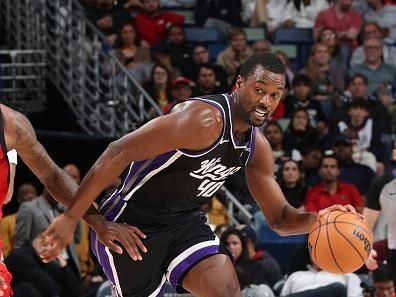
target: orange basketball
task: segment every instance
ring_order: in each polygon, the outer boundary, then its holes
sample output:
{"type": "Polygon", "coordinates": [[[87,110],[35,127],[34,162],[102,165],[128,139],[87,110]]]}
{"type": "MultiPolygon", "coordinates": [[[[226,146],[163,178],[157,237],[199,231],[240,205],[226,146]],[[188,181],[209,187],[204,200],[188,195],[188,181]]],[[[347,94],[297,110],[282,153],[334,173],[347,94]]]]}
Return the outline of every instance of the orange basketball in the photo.
{"type": "Polygon", "coordinates": [[[365,263],[369,256],[372,248],[372,238],[371,234],[362,218],[357,215],[350,212],[345,212],[337,210],[328,213],[316,221],[309,233],[308,240],[308,245],[312,260],[322,269],[332,273],[341,274],[353,272],[360,268],[365,263]]]}

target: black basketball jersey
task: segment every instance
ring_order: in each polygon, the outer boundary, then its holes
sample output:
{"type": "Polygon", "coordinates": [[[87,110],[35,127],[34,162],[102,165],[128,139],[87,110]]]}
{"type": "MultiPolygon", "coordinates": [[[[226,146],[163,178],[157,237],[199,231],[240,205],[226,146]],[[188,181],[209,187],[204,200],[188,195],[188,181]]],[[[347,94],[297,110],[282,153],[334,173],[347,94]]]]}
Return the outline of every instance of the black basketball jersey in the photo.
{"type": "MultiPolygon", "coordinates": [[[[233,138],[232,109],[233,102],[230,96],[226,94],[219,94],[189,99],[202,101],[212,105],[220,110],[223,120],[223,131],[218,140],[209,148],[203,151],[191,151],[180,149],[168,152],[147,160],[131,163],[128,173],[119,189],[113,193],[111,197],[102,203],[100,210],[108,219],[115,220],[122,214],[131,218],[137,224],[172,224],[183,216],[187,216],[209,201],[224,183],[227,177],[242,169],[253,156],[256,129],[252,127],[247,133],[243,143],[239,143],[233,138]]],[[[166,135],[158,135],[158,137],[166,137],[166,135]]]]}

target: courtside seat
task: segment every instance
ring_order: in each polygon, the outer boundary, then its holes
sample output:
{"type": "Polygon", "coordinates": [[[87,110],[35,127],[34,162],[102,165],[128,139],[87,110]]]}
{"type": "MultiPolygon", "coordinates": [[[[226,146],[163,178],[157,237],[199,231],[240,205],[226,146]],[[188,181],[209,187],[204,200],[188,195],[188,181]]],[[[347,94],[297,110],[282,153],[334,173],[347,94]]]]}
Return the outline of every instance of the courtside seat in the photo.
{"type": "Polygon", "coordinates": [[[313,38],[313,33],[312,29],[292,28],[279,28],[274,32],[273,41],[274,44],[295,44],[297,47],[297,63],[298,69],[306,65],[310,52],[310,48],[314,41],[313,38]]]}
{"type": "Polygon", "coordinates": [[[309,44],[313,43],[313,33],[312,29],[292,28],[280,28],[275,31],[273,39],[274,44],[297,43],[309,43],[309,44]]]}
{"type": "Polygon", "coordinates": [[[264,224],[259,228],[258,233],[258,238],[260,239],[259,246],[270,253],[278,262],[283,272],[284,271],[288,271],[289,265],[295,250],[299,246],[307,241],[307,235],[285,236],[284,237],[279,235],[275,232],[268,226],[264,224]]]}
{"type": "Polygon", "coordinates": [[[186,27],[185,29],[187,42],[193,43],[195,42],[199,42],[214,43],[219,41],[219,34],[216,28],[212,28],[192,27],[186,27]]]}
{"type": "Polygon", "coordinates": [[[262,40],[266,39],[266,33],[264,28],[256,27],[258,28],[251,28],[247,27],[242,29],[246,32],[248,42],[254,42],[258,40],[262,40]]]}
{"type": "Polygon", "coordinates": [[[210,61],[216,61],[218,54],[225,49],[228,45],[224,43],[211,43],[207,44],[209,52],[209,57],[210,61]]]}

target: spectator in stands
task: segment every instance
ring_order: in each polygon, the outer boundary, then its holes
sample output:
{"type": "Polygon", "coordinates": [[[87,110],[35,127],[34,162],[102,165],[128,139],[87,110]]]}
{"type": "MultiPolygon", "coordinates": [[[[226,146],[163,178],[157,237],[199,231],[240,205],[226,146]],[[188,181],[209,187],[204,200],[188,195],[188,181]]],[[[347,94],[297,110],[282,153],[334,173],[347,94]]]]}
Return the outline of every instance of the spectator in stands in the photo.
{"type": "Polygon", "coordinates": [[[284,161],[289,160],[300,161],[302,157],[299,151],[293,147],[285,148],[283,144],[284,134],[282,129],[278,122],[272,121],[267,123],[263,130],[263,133],[271,146],[273,153],[275,161],[275,170],[274,174],[278,174],[280,166],[284,161]]]}
{"type": "Polygon", "coordinates": [[[328,27],[324,27],[319,34],[317,42],[320,43],[325,44],[328,48],[331,58],[330,64],[333,68],[337,68],[342,69],[346,73],[348,66],[348,57],[341,51],[341,47],[339,41],[336,30],[328,27]]]}
{"type": "Polygon", "coordinates": [[[257,40],[253,43],[252,48],[253,52],[256,53],[270,53],[271,51],[271,45],[270,41],[266,40],[257,40]]]}
{"type": "Polygon", "coordinates": [[[22,297],[27,296],[36,297],[80,297],[80,281],[79,277],[72,268],[68,264],[68,260],[61,254],[56,260],[49,263],[43,263],[39,257],[39,254],[43,249],[35,238],[31,244],[26,244],[13,250],[5,262],[7,266],[13,275],[12,287],[16,287],[29,283],[31,291],[19,296],[22,297]]]}
{"type": "Polygon", "coordinates": [[[217,81],[215,69],[212,64],[201,64],[198,69],[198,75],[196,81],[196,86],[193,91],[193,96],[210,95],[208,94],[222,93],[227,90],[221,88],[221,87],[219,82],[217,81]]]}
{"type": "Polygon", "coordinates": [[[130,22],[123,25],[118,32],[117,37],[114,43],[114,52],[115,56],[119,59],[121,63],[129,69],[133,69],[140,64],[149,63],[151,59],[150,56],[150,52],[149,48],[142,46],[139,36],[137,34],[133,23],[130,22]]]}
{"type": "Polygon", "coordinates": [[[179,76],[181,77],[178,77],[172,81],[172,86],[171,91],[172,99],[170,103],[165,107],[164,107],[162,112],[167,113],[171,110],[174,105],[175,104],[183,101],[191,97],[192,95],[192,90],[195,85],[194,83],[185,77],[179,76]]]}
{"type": "Polygon", "coordinates": [[[377,164],[377,172],[383,172],[383,165],[389,163],[388,157],[390,153],[386,156],[384,156],[387,152],[381,140],[382,138],[382,133],[381,128],[373,119],[369,117],[369,107],[367,101],[361,100],[355,100],[349,104],[348,113],[346,120],[338,122],[338,126],[342,134],[353,139],[358,139],[358,147],[362,150],[367,150],[373,153],[377,159],[377,161],[383,164],[377,164]]]}
{"type": "Polygon", "coordinates": [[[317,16],[321,11],[326,10],[329,6],[328,1],[324,0],[289,0],[287,5],[285,14],[284,19],[285,19],[284,24],[286,27],[309,28],[313,28],[314,26],[315,20],[317,16]]]}
{"type": "Polygon", "coordinates": [[[215,71],[217,81],[219,81],[220,85],[225,88],[227,85],[227,75],[223,68],[216,64],[211,63],[209,57],[209,51],[207,45],[202,43],[198,43],[194,45],[192,52],[192,63],[186,64],[181,65],[181,69],[184,76],[185,76],[191,80],[196,80],[198,73],[199,66],[203,64],[213,64],[212,65],[215,71]]]}
{"type": "Polygon", "coordinates": [[[357,188],[352,184],[350,184],[339,181],[340,171],[337,158],[331,155],[328,155],[323,157],[319,171],[319,174],[321,178],[321,183],[311,188],[307,194],[304,205],[306,211],[312,211],[319,212],[320,210],[335,204],[345,205],[349,204],[355,207],[358,212],[363,212],[364,202],[359,193],[357,188]]]}
{"type": "Polygon", "coordinates": [[[340,169],[340,175],[339,179],[344,182],[352,184],[356,186],[363,197],[367,195],[371,181],[375,178],[375,172],[368,166],[356,163],[353,159],[353,142],[351,138],[343,136],[341,136],[336,139],[334,143],[333,150],[334,154],[338,160],[340,169]]]}
{"type": "Polygon", "coordinates": [[[283,277],[280,266],[278,262],[266,251],[257,247],[257,242],[258,244],[256,232],[252,226],[248,225],[241,225],[237,227],[242,233],[245,238],[246,242],[246,248],[248,252],[248,256],[250,260],[260,263],[266,273],[266,276],[268,280],[268,285],[271,287],[283,277]]]}
{"type": "Polygon", "coordinates": [[[382,86],[388,87],[392,89],[392,94],[396,88],[396,68],[389,64],[384,63],[382,59],[383,51],[383,40],[379,38],[375,37],[368,37],[364,42],[364,51],[366,59],[364,63],[360,64],[353,65],[350,70],[350,76],[351,76],[357,73],[361,73],[367,77],[369,84],[369,94],[373,94],[382,86]]]}
{"type": "Polygon", "coordinates": [[[285,52],[281,51],[276,51],[275,54],[283,63],[285,66],[286,70],[287,84],[290,86],[294,79],[294,73],[290,66],[290,62],[288,56],[285,52]]]}
{"type": "Polygon", "coordinates": [[[155,101],[159,106],[162,110],[169,105],[172,101],[171,88],[171,79],[170,74],[167,68],[160,64],[156,64],[152,69],[150,81],[149,81],[143,86],[148,93],[155,101]]]}
{"type": "Polygon", "coordinates": [[[268,285],[273,276],[271,275],[273,271],[267,271],[262,264],[258,261],[251,260],[249,257],[249,253],[247,248],[246,239],[242,232],[233,228],[231,228],[225,231],[224,231],[221,237],[221,241],[228,249],[234,259],[234,265],[242,270],[246,277],[245,281],[246,285],[256,284],[257,285],[262,284],[266,284],[268,285]]]}
{"type": "Polygon", "coordinates": [[[311,126],[308,111],[304,108],[298,107],[294,112],[289,123],[288,127],[285,132],[284,139],[284,145],[285,149],[295,148],[301,151],[306,149],[313,144],[318,143],[319,137],[318,131],[313,127],[311,126]]]}
{"type": "Polygon", "coordinates": [[[308,111],[310,122],[315,124],[319,121],[323,121],[326,118],[323,112],[320,104],[317,100],[313,100],[311,96],[312,90],[312,82],[311,78],[307,75],[303,74],[298,74],[294,79],[292,85],[292,95],[290,95],[285,99],[286,103],[286,117],[291,117],[296,108],[304,108],[308,111]]]}
{"type": "Polygon", "coordinates": [[[181,102],[191,97],[192,95],[192,90],[194,86],[194,82],[184,77],[180,76],[172,81],[172,93],[173,101],[176,103],[181,102]]]}
{"type": "Polygon", "coordinates": [[[302,151],[301,150],[302,156],[302,171],[304,174],[304,179],[308,187],[315,185],[318,181],[316,178],[318,170],[320,166],[322,157],[323,157],[323,149],[320,147],[314,145],[316,144],[312,144],[311,146],[302,151]]]}
{"type": "Polygon", "coordinates": [[[291,274],[287,279],[282,289],[280,296],[297,297],[362,297],[362,290],[360,286],[361,280],[355,273],[341,274],[335,274],[327,272],[318,267],[312,259],[307,271],[298,271],[291,274]]]}
{"type": "Polygon", "coordinates": [[[374,297],[396,297],[396,287],[395,289],[396,276],[391,270],[389,266],[386,264],[381,264],[373,273],[373,281],[374,293],[374,297]]]}
{"type": "Polygon", "coordinates": [[[344,91],[346,74],[342,70],[331,65],[331,58],[329,50],[326,45],[317,43],[312,46],[308,63],[301,72],[309,76],[313,82],[312,91],[312,95],[314,99],[319,101],[326,116],[326,117],[330,118],[334,112],[335,108],[335,105],[333,96],[336,91],[340,92],[344,91]]]}
{"type": "MultiPolygon", "coordinates": [[[[362,34],[363,40],[373,37],[383,40],[382,57],[384,63],[389,64],[396,66],[396,49],[394,46],[386,44],[384,40],[384,34],[383,30],[377,23],[373,22],[368,22],[363,26],[362,30],[362,34]]],[[[352,55],[350,63],[352,65],[361,64],[365,62],[366,58],[363,45],[355,49],[352,55]]]]}
{"type": "Polygon", "coordinates": [[[201,207],[200,210],[201,211],[206,214],[207,220],[207,224],[209,224],[212,230],[216,229],[218,227],[216,226],[221,226],[227,224],[228,224],[229,221],[228,216],[227,209],[223,203],[215,196],[215,197],[201,207]]]}
{"type": "Polygon", "coordinates": [[[221,40],[226,39],[227,33],[233,26],[238,27],[244,25],[242,19],[241,15],[242,9],[242,4],[240,0],[220,0],[216,1],[212,0],[197,0],[195,8],[195,20],[197,26],[211,27],[215,27],[219,31],[221,35],[221,40]]]}
{"type": "MultiPolygon", "coordinates": [[[[1,247],[4,257],[7,257],[14,248],[15,240],[16,213],[5,216],[1,219],[0,224],[0,230],[2,243],[2,247],[1,247]]],[[[33,184],[28,183],[24,183],[18,188],[16,197],[18,205],[20,205],[25,202],[31,201],[37,197],[37,191],[33,184]]]]}
{"type": "MultiPolygon", "coordinates": [[[[21,205],[17,213],[16,220],[15,245],[15,250],[18,255],[19,252],[31,254],[31,246],[34,242],[35,238],[48,227],[51,222],[64,211],[64,208],[51,196],[47,190],[44,190],[42,194],[37,198],[29,202],[26,202],[21,205]]],[[[63,280],[57,280],[58,285],[62,287],[62,296],[78,297],[75,292],[80,290],[80,271],[79,258],[76,251],[75,243],[79,243],[81,236],[81,227],[79,224],[73,241],[61,254],[61,258],[55,267],[59,269],[67,266],[67,268],[74,272],[75,276],[79,283],[77,287],[70,288],[63,280]]],[[[43,265],[49,269],[56,263],[47,263],[43,265]]]]}
{"type": "Polygon", "coordinates": [[[104,0],[96,1],[84,0],[79,1],[82,2],[86,8],[86,13],[89,20],[96,24],[99,29],[106,35],[111,36],[108,40],[114,41],[115,35],[118,30],[124,23],[129,21],[131,17],[128,11],[124,8],[125,1],[104,0]]]}
{"type": "Polygon", "coordinates": [[[374,101],[378,101],[377,98],[372,95],[371,96],[368,92],[368,80],[366,76],[360,73],[357,73],[350,77],[348,85],[347,94],[348,97],[344,99],[344,107],[348,107],[346,105],[355,100],[361,100],[363,99],[368,101],[369,102],[374,101]]]}
{"type": "MultiPolygon", "coordinates": [[[[367,102],[369,111],[369,117],[379,125],[379,129],[384,133],[390,134],[391,122],[391,117],[390,112],[388,109],[389,105],[393,102],[393,98],[389,98],[391,94],[384,92],[378,92],[374,95],[369,95],[368,90],[368,80],[363,74],[357,73],[350,78],[348,86],[347,95],[343,97],[343,105],[344,113],[347,113],[349,103],[358,100],[364,100],[367,102]]],[[[344,118],[348,118],[345,115],[344,118]]]]}
{"type": "Polygon", "coordinates": [[[233,28],[229,34],[229,46],[223,51],[219,54],[217,60],[217,64],[221,66],[225,70],[227,74],[227,81],[228,85],[231,85],[236,77],[240,66],[251,56],[253,52],[249,45],[247,44],[246,33],[243,29],[239,28],[233,28]]]}
{"type": "Polygon", "coordinates": [[[388,35],[393,41],[396,40],[396,6],[391,4],[387,4],[384,0],[367,0],[367,3],[370,9],[366,11],[363,16],[366,22],[374,22],[378,24],[382,28],[388,31],[388,35]]]}
{"type": "Polygon", "coordinates": [[[362,19],[359,13],[352,9],[352,0],[336,0],[334,5],[327,9],[319,13],[315,21],[314,30],[314,39],[317,40],[320,33],[322,29],[326,27],[333,28],[336,32],[341,44],[354,48],[357,46],[357,38],[359,33],[361,29],[362,19]]]}
{"type": "Polygon", "coordinates": [[[170,52],[172,65],[180,69],[184,64],[191,65],[192,51],[191,47],[187,44],[184,29],[182,25],[175,24],[170,26],[167,31],[166,40],[161,41],[161,43],[166,43],[169,48],[170,52]]]}
{"type": "Polygon", "coordinates": [[[166,37],[167,28],[171,25],[174,24],[182,25],[184,22],[184,16],[176,14],[172,12],[166,11],[161,11],[160,6],[160,0],[143,0],[143,12],[137,15],[134,20],[134,23],[137,31],[142,40],[146,41],[151,47],[155,45],[166,37]]]}
{"type": "Polygon", "coordinates": [[[369,229],[373,230],[380,217],[383,216],[385,224],[387,225],[387,233],[386,231],[388,254],[388,263],[396,281],[396,218],[395,214],[396,208],[395,193],[394,189],[396,182],[394,164],[396,157],[396,151],[393,150],[392,160],[393,158],[392,170],[381,176],[374,179],[370,186],[370,189],[368,193],[366,206],[363,212],[366,218],[366,222],[369,229]]]}
{"type": "Polygon", "coordinates": [[[283,162],[278,180],[278,182],[288,202],[294,207],[303,209],[304,202],[307,188],[306,188],[302,172],[299,163],[293,160],[288,160],[283,162]]]}
{"type": "Polygon", "coordinates": [[[171,47],[168,43],[164,42],[165,43],[159,42],[156,46],[151,49],[153,61],[157,64],[161,64],[163,66],[168,70],[170,77],[171,80],[181,75],[181,73],[180,69],[173,64],[172,60],[171,51],[171,47]]]}
{"type": "Polygon", "coordinates": [[[323,119],[316,123],[316,129],[318,130],[319,134],[319,141],[320,145],[324,151],[327,151],[331,149],[336,138],[341,134],[337,125],[333,124],[334,119],[329,120],[327,119],[323,119]]]}
{"type": "MultiPolygon", "coordinates": [[[[271,32],[275,31],[278,28],[282,26],[286,20],[285,18],[286,16],[286,10],[288,2],[287,0],[267,0],[263,2],[267,4],[266,5],[264,9],[266,9],[266,13],[262,16],[265,16],[265,19],[261,19],[259,23],[266,23],[268,31],[271,32]]],[[[261,18],[256,18],[259,19],[261,18]]]]}

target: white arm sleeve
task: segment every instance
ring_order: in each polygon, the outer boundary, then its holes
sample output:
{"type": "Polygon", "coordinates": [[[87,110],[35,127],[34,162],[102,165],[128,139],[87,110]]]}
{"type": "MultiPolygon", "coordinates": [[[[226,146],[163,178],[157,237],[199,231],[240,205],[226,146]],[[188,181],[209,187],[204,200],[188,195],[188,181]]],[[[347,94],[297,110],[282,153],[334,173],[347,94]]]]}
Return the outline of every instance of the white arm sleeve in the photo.
{"type": "Polygon", "coordinates": [[[17,165],[17,153],[15,149],[12,150],[7,153],[7,158],[8,156],[9,163],[17,165]]]}

